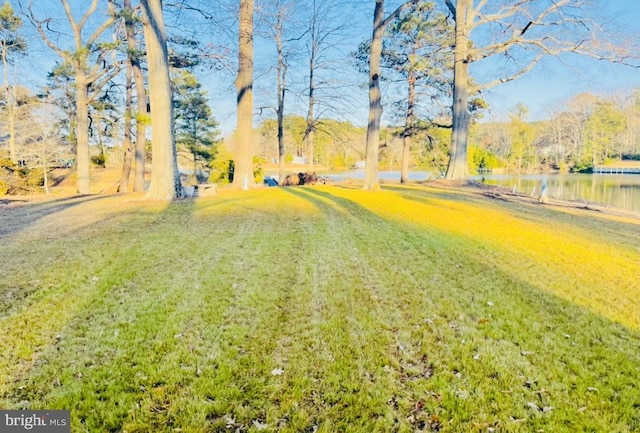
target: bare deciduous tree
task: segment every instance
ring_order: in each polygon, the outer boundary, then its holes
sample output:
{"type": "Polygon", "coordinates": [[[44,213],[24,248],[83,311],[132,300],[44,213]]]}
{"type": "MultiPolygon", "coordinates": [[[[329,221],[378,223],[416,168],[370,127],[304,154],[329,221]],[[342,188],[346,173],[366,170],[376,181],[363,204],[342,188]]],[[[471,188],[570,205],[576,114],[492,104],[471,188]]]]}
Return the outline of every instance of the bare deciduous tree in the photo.
{"type": "Polygon", "coordinates": [[[88,106],[98,95],[103,86],[113,78],[118,72],[118,67],[110,59],[110,55],[115,47],[111,44],[107,45],[99,42],[115,21],[114,4],[112,0],[107,1],[108,9],[105,20],[97,26],[89,36],[85,38],[83,34],[91,18],[97,16],[99,0],[92,0],[80,19],[75,18],[69,0],[60,0],[71,30],[73,41],[73,50],[68,50],[63,46],[56,44],[55,39],[51,37],[51,18],[38,19],[34,10],[33,0],[29,0],[25,14],[36,29],[47,46],[59,55],[62,59],[73,67],[76,88],[77,132],[77,158],[76,162],[77,166],[78,182],[77,189],[80,194],[90,194],[89,124],[88,106]]]}
{"type": "Polygon", "coordinates": [[[470,94],[516,79],[530,71],[546,56],[559,56],[565,53],[572,53],[597,59],[640,67],[637,42],[629,38],[622,38],[603,25],[602,8],[594,8],[596,2],[589,0],[557,0],[552,2],[537,0],[511,2],[480,0],[443,0],[455,19],[456,33],[454,60],[454,91],[452,141],[449,166],[446,175],[446,179],[465,179],[469,174],[467,159],[467,146],[470,118],[468,108],[468,99],[470,94]],[[490,58],[495,59],[501,55],[505,62],[500,68],[500,73],[483,83],[472,84],[469,75],[469,65],[490,58]]]}
{"type": "Polygon", "coordinates": [[[289,42],[293,41],[285,38],[285,28],[292,20],[292,15],[294,11],[294,2],[290,0],[273,0],[261,5],[260,11],[267,28],[268,37],[272,38],[275,42],[277,55],[276,71],[277,93],[277,105],[276,109],[277,123],[278,159],[278,175],[281,182],[284,178],[286,149],[285,145],[284,128],[285,96],[288,91],[287,86],[287,73],[289,65],[289,53],[290,51],[289,42]]]}

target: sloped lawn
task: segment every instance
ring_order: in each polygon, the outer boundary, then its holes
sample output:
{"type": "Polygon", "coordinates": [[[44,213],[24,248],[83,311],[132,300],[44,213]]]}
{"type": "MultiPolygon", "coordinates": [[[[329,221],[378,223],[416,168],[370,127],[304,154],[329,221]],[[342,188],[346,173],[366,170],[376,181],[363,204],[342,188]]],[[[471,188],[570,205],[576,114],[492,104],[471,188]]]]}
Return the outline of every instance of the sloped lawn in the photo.
{"type": "Polygon", "coordinates": [[[388,187],[379,194],[328,186],[308,188],[274,188],[243,192],[221,191],[218,196],[161,205],[134,201],[129,197],[97,197],[48,205],[26,205],[0,214],[0,282],[0,408],[71,409],[72,432],[218,432],[240,431],[323,432],[521,432],[640,432],[640,223],[589,213],[494,201],[469,192],[423,187],[388,187]]]}

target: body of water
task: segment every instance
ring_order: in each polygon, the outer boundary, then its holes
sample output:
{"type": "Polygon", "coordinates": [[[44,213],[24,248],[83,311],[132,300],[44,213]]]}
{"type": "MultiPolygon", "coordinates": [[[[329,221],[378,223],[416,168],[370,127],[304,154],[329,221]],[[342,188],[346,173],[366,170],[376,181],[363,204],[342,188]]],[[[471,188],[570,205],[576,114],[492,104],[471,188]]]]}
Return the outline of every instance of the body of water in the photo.
{"type": "MultiPolygon", "coordinates": [[[[342,181],[350,179],[363,180],[365,172],[362,168],[355,170],[351,170],[340,172],[325,174],[320,174],[318,175],[333,181],[342,181]]],[[[379,180],[400,181],[400,171],[379,171],[379,180]]],[[[426,171],[411,171],[408,175],[410,181],[423,181],[431,178],[431,174],[426,171]]]]}
{"type": "Polygon", "coordinates": [[[539,196],[542,186],[546,183],[548,197],[557,199],[579,201],[585,203],[598,203],[632,212],[640,215],[640,175],[635,174],[621,175],[597,174],[547,174],[525,175],[485,174],[472,177],[474,180],[491,185],[495,185],[511,189],[515,189],[519,192],[539,196]]]}
{"type": "MultiPolygon", "coordinates": [[[[540,174],[524,175],[502,174],[486,174],[475,176],[471,179],[490,185],[495,185],[511,189],[521,193],[539,196],[542,186],[546,183],[548,197],[565,200],[579,201],[586,204],[595,203],[613,207],[632,212],[640,215],[640,175],[634,174],[621,175],[597,174],[540,174]]],[[[349,179],[364,179],[364,170],[350,170],[342,172],[327,174],[322,174],[322,176],[335,181],[341,181],[349,179]]],[[[432,178],[431,173],[426,171],[413,171],[408,174],[411,181],[424,181],[432,178]]],[[[399,171],[379,171],[379,180],[399,181],[400,175],[399,171]]]]}

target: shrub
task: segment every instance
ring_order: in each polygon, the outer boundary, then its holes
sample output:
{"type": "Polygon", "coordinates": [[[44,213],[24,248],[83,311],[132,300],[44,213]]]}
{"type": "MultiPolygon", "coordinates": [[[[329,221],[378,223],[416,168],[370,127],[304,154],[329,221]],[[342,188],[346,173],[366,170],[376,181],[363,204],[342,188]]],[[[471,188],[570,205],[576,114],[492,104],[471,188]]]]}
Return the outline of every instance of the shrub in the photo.
{"type": "Polygon", "coordinates": [[[91,162],[95,165],[99,167],[105,168],[106,166],[106,158],[104,154],[97,154],[99,155],[95,155],[91,156],[91,162]]]}
{"type": "Polygon", "coordinates": [[[209,176],[209,183],[215,183],[219,185],[225,185],[230,183],[233,181],[234,165],[233,160],[227,159],[214,159],[210,164],[211,172],[209,176]]]}
{"type": "Polygon", "coordinates": [[[0,195],[12,195],[24,193],[30,193],[37,192],[39,188],[44,184],[44,170],[41,168],[36,168],[20,167],[15,163],[8,159],[4,158],[0,158],[0,195]]]}

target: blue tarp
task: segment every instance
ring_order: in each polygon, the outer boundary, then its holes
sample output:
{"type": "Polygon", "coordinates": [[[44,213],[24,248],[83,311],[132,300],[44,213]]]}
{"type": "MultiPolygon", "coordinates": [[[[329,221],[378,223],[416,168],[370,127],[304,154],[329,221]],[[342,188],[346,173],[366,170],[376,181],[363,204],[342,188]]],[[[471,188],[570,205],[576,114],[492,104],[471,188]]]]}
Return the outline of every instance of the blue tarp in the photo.
{"type": "Polygon", "coordinates": [[[277,181],[273,178],[268,176],[264,178],[264,184],[270,187],[275,187],[279,185],[277,181]]]}

